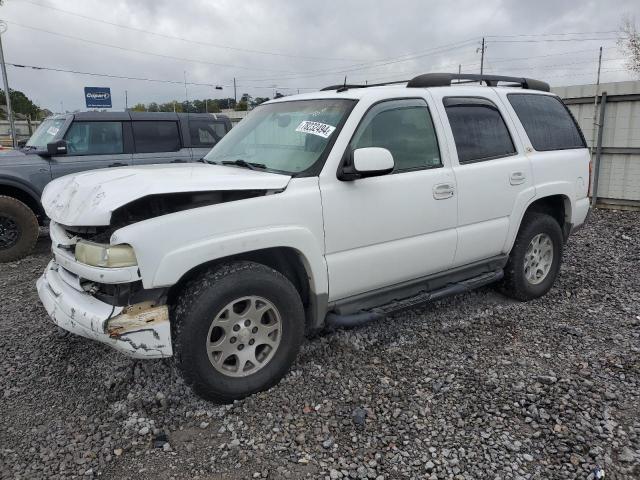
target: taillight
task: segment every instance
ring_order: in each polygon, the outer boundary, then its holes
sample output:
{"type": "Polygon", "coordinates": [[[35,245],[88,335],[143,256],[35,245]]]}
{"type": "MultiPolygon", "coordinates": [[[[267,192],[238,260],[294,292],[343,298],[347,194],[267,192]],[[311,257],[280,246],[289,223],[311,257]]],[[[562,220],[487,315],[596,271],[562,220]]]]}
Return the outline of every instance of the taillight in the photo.
{"type": "Polygon", "coordinates": [[[591,197],[592,195],[592,162],[590,159],[589,164],[589,175],[588,192],[588,196],[591,197]]]}

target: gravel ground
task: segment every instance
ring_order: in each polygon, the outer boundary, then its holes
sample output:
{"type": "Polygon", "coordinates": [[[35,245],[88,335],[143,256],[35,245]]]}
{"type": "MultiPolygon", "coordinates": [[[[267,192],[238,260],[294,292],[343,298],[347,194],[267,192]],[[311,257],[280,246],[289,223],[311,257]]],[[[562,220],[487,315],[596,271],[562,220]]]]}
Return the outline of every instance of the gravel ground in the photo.
{"type": "Polygon", "coordinates": [[[634,212],[595,211],[588,226],[570,240],[559,280],[547,297],[525,304],[512,302],[488,287],[354,330],[329,333],[307,341],[291,373],[274,389],[228,406],[216,406],[199,399],[185,387],[169,361],[134,361],[80,337],[60,338],[37,300],[34,284],[49,258],[47,238],[41,238],[36,254],[22,261],[0,266],[0,406],[0,478],[41,478],[190,479],[302,478],[419,479],[593,478],[596,465],[602,466],[608,478],[640,478],[640,213],[634,212]]]}

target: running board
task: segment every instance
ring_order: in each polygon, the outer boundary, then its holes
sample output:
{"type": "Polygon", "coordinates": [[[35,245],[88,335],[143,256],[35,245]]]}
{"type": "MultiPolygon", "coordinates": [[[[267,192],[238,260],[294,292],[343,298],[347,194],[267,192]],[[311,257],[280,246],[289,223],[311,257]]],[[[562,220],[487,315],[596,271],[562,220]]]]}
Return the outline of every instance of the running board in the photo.
{"type": "Polygon", "coordinates": [[[496,271],[485,273],[467,280],[450,284],[442,288],[429,292],[425,292],[409,298],[394,302],[371,309],[370,311],[382,315],[386,315],[410,309],[420,305],[469,291],[498,281],[502,279],[504,275],[503,270],[501,269],[496,271]]]}
{"type": "Polygon", "coordinates": [[[470,291],[501,280],[504,276],[503,268],[494,271],[485,273],[459,282],[449,284],[441,288],[428,292],[422,292],[414,296],[398,300],[352,314],[344,315],[333,313],[327,315],[326,323],[330,326],[337,327],[352,327],[364,324],[370,321],[382,318],[391,314],[395,314],[430,302],[435,301],[451,296],[470,291]]]}

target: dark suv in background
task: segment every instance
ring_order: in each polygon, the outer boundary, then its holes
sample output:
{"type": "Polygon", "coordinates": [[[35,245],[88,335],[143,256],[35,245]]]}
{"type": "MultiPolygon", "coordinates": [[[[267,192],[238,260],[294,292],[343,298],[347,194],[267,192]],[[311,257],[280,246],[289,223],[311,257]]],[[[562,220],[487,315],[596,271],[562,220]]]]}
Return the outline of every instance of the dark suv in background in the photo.
{"type": "Polygon", "coordinates": [[[165,163],[182,163],[200,160],[231,128],[231,123],[227,116],[212,114],[129,112],[84,112],[73,114],[53,116],[44,121],[22,149],[0,153],[0,263],[22,258],[31,251],[38,237],[38,227],[46,222],[40,199],[44,187],[50,180],[69,174],[86,170],[113,167],[165,163]]]}

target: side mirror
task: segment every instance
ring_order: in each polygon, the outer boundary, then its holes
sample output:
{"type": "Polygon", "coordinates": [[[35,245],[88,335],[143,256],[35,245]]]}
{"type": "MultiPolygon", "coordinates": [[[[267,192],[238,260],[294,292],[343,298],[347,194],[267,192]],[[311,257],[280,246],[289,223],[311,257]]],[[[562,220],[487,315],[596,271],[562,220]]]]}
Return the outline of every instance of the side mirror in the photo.
{"type": "Polygon", "coordinates": [[[61,139],[56,141],[48,143],[47,146],[47,154],[51,156],[58,155],[62,155],[67,154],[67,143],[65,140],[61,139]]]}
{"type": "Polygon", "coordinates": [[[390,151],[384,148],[374,147],[367,147],[353,150],[350,155],[351,159],[351,165],[343,167],[338,177],[340,180],[349,181],[361,178],[384,175],[390,173],[394,167],[394,160],[390,151]]]}

